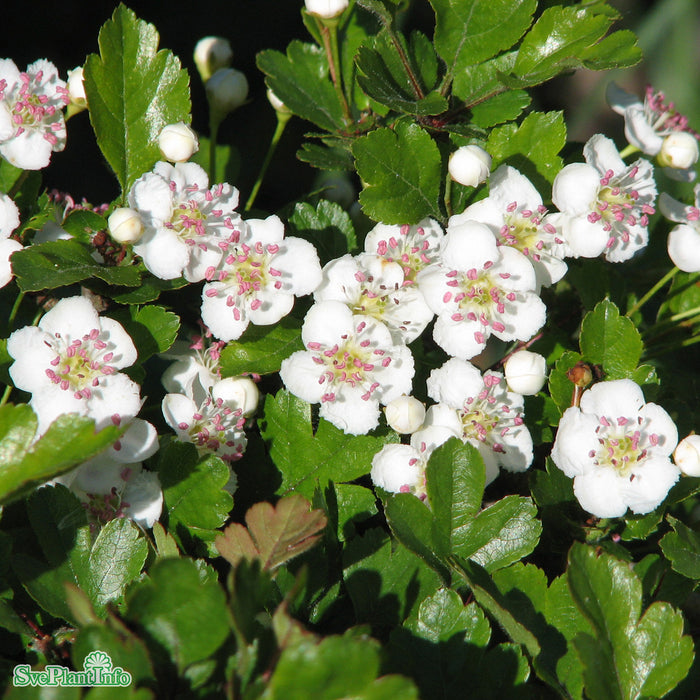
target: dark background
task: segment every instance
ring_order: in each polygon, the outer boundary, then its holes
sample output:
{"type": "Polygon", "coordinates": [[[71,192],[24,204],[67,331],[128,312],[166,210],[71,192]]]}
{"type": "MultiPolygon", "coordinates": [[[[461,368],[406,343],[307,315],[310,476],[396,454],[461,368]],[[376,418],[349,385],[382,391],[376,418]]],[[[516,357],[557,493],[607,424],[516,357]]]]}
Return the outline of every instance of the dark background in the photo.
{"type": "MultiPolygon", "coordinates": [[[[221,127],[220,142],[231,144],[238,152],[239,162],[234,183],[241,191],[241,199],[245,202],[276,123],[275,115],[267,103],[263,78],[255,66],[255,54],[263,48],[284,49],[291,39],[310,40],[301,19],[302,0],[211,0],[199,3],[175,0],[165,3],[132,0],[126,4],[141,18],[155,24],[161,36],[160,47],[172,50],[190,72],[194,128],[205,135],[207,131],[207,111],[203,88],[191,56],[197,40],[210,34],[228,37],[234,48],[234,67],[245,72],[250,84],[249,103],[228,118],[221,127]]],[[[580,70],[576,75],[559,78],[533,91],[533,109],[564,109],[571,139],[584,141],[601,128],[623,146],[622,119],[608,110],[603,99],[605,85],[611,78],[640,93],[648,81],[665,90],[700,129],[700,31],[700,4],[693,0],[611,0],[624,16],[617,28],[627,27],[636,31],[647,58],[639,69],[599,74],[580,70]]],[[[87,55],[98,50],[97,38],[100,26],[111,16],[117,2],[64,2],[58,6],[46,0],[3,2],[0,57],[12,58],[21,69],[38,58],[47,58],[56,64],[62,74],[83,63],[87,55]]],[[[68,124],[68,145],[65,151],[54,155],[44,174],[45,186],[70,192],[78,200],[84,197],[95,204],[113,200],[118,194],[117,184],[95,145],[86,112],[73,117],[68,124]]],[[[260,194],[258,204],[272,211],[308,192],[318,173],[294,158],[304,133],[314,127],[294,118],[289,123],[260,194]]],[[[406,22],[430,33],[432,13],[427,0],[414,0],[406,22]]]]}

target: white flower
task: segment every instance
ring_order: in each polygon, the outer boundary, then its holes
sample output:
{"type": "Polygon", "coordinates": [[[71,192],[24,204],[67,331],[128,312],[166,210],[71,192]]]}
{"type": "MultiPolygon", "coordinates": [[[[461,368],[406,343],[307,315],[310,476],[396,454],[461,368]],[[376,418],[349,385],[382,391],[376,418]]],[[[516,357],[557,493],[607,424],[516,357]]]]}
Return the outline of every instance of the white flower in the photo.
{"type": "Polygon", "coordinates": [[[424,404],[412,396],[403,395],[394,399],[387,404],[385,408],[385,414],[387,423],[392,429],[401,434],[411,434],[420,428],[426,416],[426,410],[424,404]]]}
{"type": "MultiPolygon", "coordinates": [[[[676,111],[672,103],[666,105],[664,93],[655,92],[651,86],[647,86],[643,103],[634,95],[620,88],[614,83],[609,83],[606,96],[608,102],[614,111],[624,116],[625,122],[625,134],[629,143],[647,155],[658,156],[660,165],[679,170],[688,170],[698,159],[697,135],[688,127],[688,118],[676,111]]],[[[690,175],[681,179],[692,179],[690,175]]]]}
{"type": "Polygon", "coordinates": [[[679,442],[674,452],[673,456],[675,464],[679,467],[682,473],[688,476],[700,476],[700,435],[691,434],[679,442]]]}
{"type": "Polygon", "coordinates": [[[245,222],[221,244],[225,252],[217,267],[212,266],[206,270],[205,277],[208,281],[202,292],[202,319],[216,338],[227,341],[239,338],[250,323],[257,325],[273,325],[292,310],[295,296],[312,293],[321,281],[321,269],[317,253],[312,244],[300,238],[284,236],[284,224],[274,215],[264,219],[252,219],[245,222]]]}
{"type": "Polygon", "coordinates": [[[201,454],[212,453],[229,463],[241,459],[247,444],[244,428],[246,420],[239,402],[240,394],[235,386],[235,380],[226,379],[216,382],[210,389],[204,390],[196,381],[193,385],[193,392],[191,396],[173,393],[166,395],[162,402],[162,409],[166,422],[176,433],[180,441],[193,443],[201,454]]]}
{"type": "Polygon", "coordinates": [[[76,107],[84,110],[87,106],[87,102],[84,84],[84,74],[83,67],[79,66],[68,72],[67,88],[69,97],[72,104],[76,107]]]}
{"type": "Polygon", "coordinates": [[[226,383],[229,400],[241,408],[242,414],[247,417],[251,416],[257,409],[260,398],[260,393],[256,383],[249,376],[239,376],[235,377],[230,377],[223,380],[226,383]]]}
{"type": "Polygon", "coordinates": [[[305,5],[308,12],[324,19],[330,19],[338,16],[343,13],[349,4],[349,0],[305,0],[305,5]]]}
{"type": "Polygon", "coordinates": [[[487,485],[496,477],[499,465],[510,471],[524,471],[531,465],[533,458],[533,441],[523,419],[523,396],[507,390],[502,373],[488,371],[482,375],[471,363],[453,357],[441,367],[433,370],[427,381],[428,395],[439,404],[430,408],[426,424],[442,426],[476,447],[484,460],[487,485]]]}
{"type": "Polygon", "coordinates": [[[511,355],[504,364],[504,371],[507,384],[511,391],[524,395],[535,395],[542,389],[547,377],[546,359],[541,355],[527,350],[519,350],[511,355]]]}
{"type": "Polygon", "coordinates": [[[103,454],[87,462],[72,473],[70,488],[85,505],[89,520],[94,523],[103,524],[117,517],[128,517],[142,527],[151,528],[162,512],[163,496],[158,474],[143,470],[141,464],[124,464],[103,454]]]}
{"type": "Polygon", "coordinates": [[[213,341],[210,331],[203,336],[195,336],[190,344],[177,340],[174,345],[167,353],[162,353],[164,358],[175,360],[164,372],[161,379],[163,385],[168,392],[175,393],[182,393],[192,397],[193,383],[196,379],[205,390],[211,388],[221,377],[219,362],[222,350],[225,345],[223,341],[213,341]]]}
{"type": "Polygon", "coordinates": [[[302,327],[302,338],[307,350],[296,352],[282,362],[280,375],[288,390],[300,398],[311,403],[321,403],[320,415],[348,434],[364,434],[378,425],[380,403],[385,405],[398,396],[410,393],[414,367],[413,358],[409,349],[401,344],[395,344],[386,326],[370,317],[354,315],[346,305],[336,301],[325,301],[314,304],[307,314],[302,327]]]}
{"type": "Polygon", "coordinates": [[[491,230],[483,224],[473,221],[464,221],[458,225],[450,226],[440,248],[441,263],[424,269],[418,276],[418,285],[430,307],[438,316],[433,333],[434,340],[450,355],[468,360],[483,351],[490,334],[508,342],[514,340],[528,341],[545,322],[546,308],[534,291],[536,284],[534,269],[524,254],[509,246],[499,246],[491,230]]]}
{"type": "Polygon", "coordinates": [[[20,72],[15,63],[9,59],[0,59],[0,154],[14,166],[27,170],[37,170],[48,166],[52,151],[63,151],[66,141],[66,130],[63,109],[69,101],[66,83],[59,79],[56,67],[49,61],[41,59],[28,66],[26,72],[20,72]]]}
{"type": "Polygon", "coordinates": [[[132,419],[141,408],[140,387],[119,370],[134,363],[138,354],[131,339],[119,323],[107,317],[100,317],[88,299],[80,296],[62,299],[42,318],[37,326],[24,327],[12,333],[7,342],[7,350],[14,359],[9,371],[15,386],[32,394],[30,404],[39,418],[39,434],[43,433],[54,419],[64,413],[77,413],[94,419],[98,429],[132,419]]]}
{"type": "Polygon", "coordinates": [[[111,238],[120,244],[132,244],[140,240],[143,234],[144,230],[143,222],[138,212],[134,209],[126,207],[117,207],[110,215],[108,219],[108,226],[111,238]]]}
{"type": "Polygon", "coordinates": [[[556,228],[558,214],[548,214],[540,195],[530,181],[517,170],[504,164],[494,172],[489,181],[489,196],[469,206],[462,214],[451,217],[449,221],[450,228],[467,220],[474,220],[486,224],[492,231],[501,245],[512,246],[527,256],[535,269],[538,287],[552,285],[564,276],[568,266],[563,261],[565,250],[562,239],[556,228]]]}
{"type": "Polygon", "coordinates": [[[226,39],[222,37],[212,36],[201,38],[197,43],[194,52],[194,61],[203,82],[206,83],[209,78],[218,70],[230,66],[233,56],[233,51],[230,42],[226,39]]]}
{"type": "Polygon", "coordinates": [[[10,256],[15,252],[23,248],[22,244],[15,240],[8,237],[18,227],[20,222],[19,211],[13,200],[6,194],[0,193],[0,288],[6,286],[11,280],[13,275],[10,260],[10,256]]]}
{"type": "Polygon", "coordinates": [[[245,103],[248,95],[249,86],[245,74],[238,70],[231,68],[220,68],[206,82],[205,87],[211,110],[222,118],[245,103]]]}
{"type": "Polygon", "coordinates": [[[448,171],[452,179],[462,185],[466,186],[475,187],[486,180],[489,176],[492,158],[485,150],[478,146],[474,145],[466,145],[459,148],[450,155],[448,163],[448,171]]]}
{"type": "Polygon", "coordinates": [[[659,209],[665,217],[680,224],[672,229],[669,235],[667,245],[669,256],[675,265],[683,271],[692,273],[700,271],[700,184],[694,188],[695,198],[694,206],[686,205],[674,199],[665,193],[661,194],[659,201],[659,209]]]}
{"type": "Polygon", "coordinates": [[[414,226],[404,225],[389,225],[380,223],[367,233],[364,244],[365,252],[380,255],[390,262],[396,262],[402,265],[405,281],[413,282],[420,271],[432,263],[438,260],[439,245],[444,236],[444,232],[438,223],[432,219],[426,218],[414,226]]]}
{"type": "Polygon", "coordinates": [[[653,177],[653,165],[642,158],[629,166],[625,164],[611,140],[597,133],[584,146],[584,156],[587,163],[575,163],[565,166],[556,176],[553,184],[552,201],[566,216],[563,220],[564,239],[574,257],[595,257],[605,250],[605,258],[612,263],[626,261],[648,244],[648,216],[654,213],[653,205],[656,197],[656,187],[653,177]]]}
{"type": "Polygon", "coordinates": [[[169,124],[163,127],[158,137],[158,143],[161,154],[167,160],[173,162],[183,162],[188,160],[199,148],[199,144],[198,139],[194,131],[187,125],[182,122],[173,124],[169,124]]]}
{"type": "Polygon", "coordinates": [[[553,462],[568,476],[574,479],[574,492],[582,508],[598,517],[618,517],[624,515],[628,507],[635,513],[642,514],[650,512],[662,502],[671,486],[677,481],[680,471],[669,459],[678,441],[676,426],[663,408],[653,403],[645,403],[641,388],[629,379],[622,379],[598,383],[583,393],[579,407],[568,408],[561,418],[552,453],[553,462]]]}
{"type": "Polygon", "coordinates": [[[218,265],[229,237],[237,235],[242,220],[235,209],[238,204],[238,190],[227,184],[219,184],[208,189],[208,177],[201,167],[193,163],[178,163],[174,165],[159,161],[151,173],[145,174],[134,183],[128,197],[130,206],[138,211],[144,223],[145,231],[132,250],[141,257],[150,272],[161,279],[173,279],[183,275],[190,282],[203,281],[207,268],[218,265]]]}
{"type": "Polygon", "coordinates": [[[348,254],[329,262],[323,269],[323,279],[313,294],[315,301],[335,300],[346,304],[354,313],[372,317],[386,324],[396,342],[410,343],[419,336],[433,317],[433,313],[427,305],[420,291],[405,280],[402,266],[397,262],[390,262],[381,256],[364,253],[354,257],[348,254]]]}

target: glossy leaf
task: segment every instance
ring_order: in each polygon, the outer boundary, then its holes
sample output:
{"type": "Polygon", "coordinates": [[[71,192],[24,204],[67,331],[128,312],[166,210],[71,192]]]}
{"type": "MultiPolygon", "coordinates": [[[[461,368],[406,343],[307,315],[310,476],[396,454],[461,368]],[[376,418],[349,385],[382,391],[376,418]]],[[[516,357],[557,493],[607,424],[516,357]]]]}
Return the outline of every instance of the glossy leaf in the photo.
{"type": "Polygon", "coordinates": [[[700,579],[700,535],[672,516],[666,516],[674,531],[667,534],[661,539],[660,546],[664,555],[671,563],[672,568],[676,571],[691,579],[700,579]]]}
{"type": "Polygon", "coordinates": [[[176,314],[158,306],[151,305],[140,307],[132,306],[122,313],[114,314],[113,318],[120,322],[134,342],[138,352],[138,362],[141,364],[154,354],[165,352],[169,349],[175,340],[180,327],[180,319],[176,314]]]}

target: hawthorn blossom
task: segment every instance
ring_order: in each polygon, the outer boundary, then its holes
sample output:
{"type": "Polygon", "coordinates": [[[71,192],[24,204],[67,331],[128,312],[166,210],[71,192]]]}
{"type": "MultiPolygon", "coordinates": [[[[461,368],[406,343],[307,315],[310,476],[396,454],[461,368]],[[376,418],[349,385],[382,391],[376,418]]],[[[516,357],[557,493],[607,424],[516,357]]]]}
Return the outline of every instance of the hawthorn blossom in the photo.
{"type": "Polygon", "coordinates": [[[666,411],[655,403],[645,403],[641,388],[628,378],[598,383],[583,393],[579,407],[568,408],[561,418],[551,456],[557,467],[573,480],[574,493],[583,508],[597,517],[621,517],[629,508],[636,514],[648,513],[663,501],[670,488],[679,478],[680,470],[669,459],[679,441],[676,426],[666,411]]]}
{"type": "Polygon", "coordinates": [[[195,47],[193,57],[196,66],[204,83],[219,69],[230,66],[233,58],[233,50],[230,42],[225,37],[212,36],[208,36],[199,40],[195,47]]]}
{"type": "Polygon", "coordinates": [[[601,134],[595,134],[584,146],[585,163],[573,163],[566,166],[555,177],[552,194],[553,203],[566,215],[562,220],[563,237],[571,254],[576,257],[595,257],[603,252],[609,262],[624,262],[645,247],[648,241],[648,216],[654,213],[654,203],[657,191],[653,176],[653,166],[647,160],[639,159],[629,166],[625,164],[612,141],[601,134]]]}
{"type": "Polygon", "coordinates": [[[676,170],[687,171],[680,179],[693,179],[694,173],[687,172],[689,168],[697,162],[699,153],[697,140],[698,136],[688,125],[688,119],[677,111],[672,103],[667,104],[663,93],[654,91],[651,86],[647,86],[643,102],[634,95],[622,89],[613,82],[607,86],[606,99],[615,112],[624,116],[625,124],[625,136],[630,144],[647,155],[658,156],[660,164],[676,170]]]}
{"type": "Polygon", "coordinates": [[[282,362],[280,375],[289,392],[310,403],[321,403],[320,415],[348,434],[364,434],[378,425],[380,403],[385,405],[400,395],[410,393],[414,368],[413,357],[406,346],[394,342],[386,326],[373,318],[354,314],[345,304],[337,301],[324,301],[314,304],[307,314],[302,327],[302,337],[306,350],[296,352],[282,362]]]}
{"type": "Polygon", "coordinates": [[[448,171],[452,179],[463,186],[475,187],[485,181],[489,176],[492,160],[492,156],[482,148],[473,144],[459,147],[459,148],[450,155],[448,162],[448,171]]]}
{"type": "Polygon", "coordinates": [[[208,389],[221,378],[221,374],[219,362],[222,350],[226,344],[222,341],[214,341],[210,331],[206,331],[203,336],[194,336],[191,343],[176,341],[169,351],[162,354],[163,358],[174,360],[164,372],[161,379],[163,385],[168,392],[185,394],[191,396],[194,382],[198,381],[204,389],[208,389]]]}
{"type": "Polygon", "coordinates": [[[700,436],[693,433],[687,436],[679,442],[673,454],[674,461],[684,475],[696,477],[700,475],[700,436]]]}
{"type": "Polygon", "coordinates": [[[485,224],[492,230],[500,245],[513,247],[528,257],[535,270],[538,287],[552,285],[561,279],[567,271],[567,266],[563,259],[565,252],[564,242],[556,228],[560,215],[547,213],[539,193],[527,178],[511,166],[503,165],[494,172],[489,181],[489,196],[469,206],[463,213],[450,218],[448,226],[452,227],[468,220],[474,220],[485,224]]]}
{"type": "Polygon", "coordinates": [[[354,257],[348,254],[329,262],[323,269],[323,279],[313,294],[315,301],[335,300],[346,304],[354,313],[372,317],[387,325],[395,341],[409,343],[419,336],[433,317],[433,313],[427,305],[420,291],[405,280],[402,266],[397,262],[390,262],[381,256],[364,253],[354,257]]]}
{"type": "Polygon", "coordinates": [[[151,172],[145,174],[134,183],[128,195],[130,208],[137,210],[143,222],[144,232],[132,250],[141,257],[148,270],[159,279],[174,279],[183,275],[190,283],[204,280],[206,268],[217,265],[223,254],[223,246],[230,235],[239,230],[242,220],[236,211],[239,195],[238,190],[227,183],[218,184],[208,189],[208,176],[199,165],[192,163],[178,163],[174,165],[159,161],[151,172]]]}
{"type": "Polygon", "coordinates": [[[391,225],[380,223],[370,230],[366,236],[364,244],[365,252],[380,255],[390,262],[397,262],[402,265],[405,281],[414,282],[418,273],[432,263],[437,261],[439,245],[444,236],[444,232],[438,223],[432,219],[426,218],[414,226],[404,225],[391,225]]]}
{"type": "Polygon", "coordinates": [[[401,395],[388,403],[385,407],[385,415],[388,426],[400,434],[411,434],[420,428],[425,420],[426,412],[424,404],[413,396],[401,395]]]}
{"type": "Polygon", "coordinates": [[[224,254],[218,265],[208,267],[205,272],[206,283],[202,295],[202,320],[216,337],[226,342],[240,337],[250,323],[257,325],[273,325],[292,310],[294,297],[312,293],[321,281],[322,274],[317,252],[311,243],[296,237],[284,237],[284,224],[275,214],[265,219],[253,219],[245,221],[220,243],[224,254]]]}
{"type": "Polygon", "coordinates": [[[484,461],[487,485],[497,476],[499,466],[514,472],[524,471],[531,465],[533,458],[533,441],[523,419],[524,401],[522,395],[509,391],[502,373],[487,371],[482,375],[470,362],[456,358],[452,358],[439,368],[433,369],[427,381],[428,395],[439,403],[428,410],[427,425],[440,426],[450,431],[464,442],[468,442],[477,448],[484,461]]]}
{"type": "Polygon", "coordinates": [[[659,199],[659,209],[665,217],[679,224],[672,229],[668,236],[667,247],[669,256],[675,265],[684,272],[694,273],[700,271],[700,185],[696,185],[694,189],[695,196],[694,205],[690,206],[675,200],[666,193],[662,193],[659,199]]]}
{"type": "Polygon", "coordinates": [[[10,256],[15,252],[23,248],[22,244],[10,237],[13,231],[18,227],[20,222],[19,211],[13,200],[6,194],[0,193],[0,288],[6,286],[11,280],[13,276],[10,260],[10,256]]]}
{"type": "Polygon", "coordinates": [[[40,435],[60,414],[75,413],[95,419],[97,430],[112,424],[119,425],[134,418],[141,408],[140,386],[118,370],[133,365],[138,355],[132,340],[119,323],[107,317],[100,317],[88,298],[77,296],[63,299],[41,318],[38,326],[27,326],[12,333],[7,342],[7,351],[15,360],[8,370],[15,386],[32,394],[30,405],[38,417],[40,435]]]}
{"type": "Polygon", "coordinates": [[[432,311],[438,315],[433,334],[435,341],[450,355],[464,359],[472,358],[482,351],[491,334],[505,341],[528,341],[545,323],[546,307],[534,291],[536,286],[535,272],[527,257],[514,248],[500,245],[487,225],[468,220],[449,227],[440,247],[440,263],[425,268],[418,276],[418,285],[432,311]]]}
{"type": "Polygon", "coordinates": [[[21,72],[11,59],[0,59],[0,154],[14,166],[27,170],[38,170],[48,166],[52,152],[61,151],[65,148],[66,130],[63,109],[70,101],[65,81],[59,80],[57,67],[46,59],[37,60],[21,72]]]}
{"type": "Polygon", "coordinates": [[[512,391],[524,395],[536,395],[542,388],[547,378],[547,372],[546,359],[541,355],[525,349],[521,349],[510,355],[504,364],[504,370],[507,386],[512,391]]]}

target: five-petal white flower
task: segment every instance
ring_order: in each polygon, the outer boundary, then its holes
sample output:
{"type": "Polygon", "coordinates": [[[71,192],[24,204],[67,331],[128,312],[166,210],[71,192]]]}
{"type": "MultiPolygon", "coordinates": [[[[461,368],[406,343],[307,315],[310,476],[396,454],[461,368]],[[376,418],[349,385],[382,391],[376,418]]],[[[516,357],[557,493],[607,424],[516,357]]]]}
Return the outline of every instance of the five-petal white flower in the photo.
{"type": "Polygon", "coordinates": [[[557,467],[574,480],[574,492],[583,509],[598,517],[620,517],[630,508],[635,514],[648,513],[659,505],[680,475],[678,467],[671,462],[670,457],[676,446],[678,439],[676,426],[666,411],[657,404],[645,402],[641,388],[628,378],[598,383],[583,393],[579,407],[568,408],[561,418],[552,452],[552,458],[557,467]]]}
{"type": "Polygon", "coordinates": [[[672,229],[668,236],[667,247],[669,256],[675,265],[684,272],[694,273],[700,271],[700,185],[696,185],[694,189],[695,197],[694,206],[684,204],[672,198],[666,193],[662,193],[659,199],[659,209],[665,217],[679,224],[672,229]]]}

